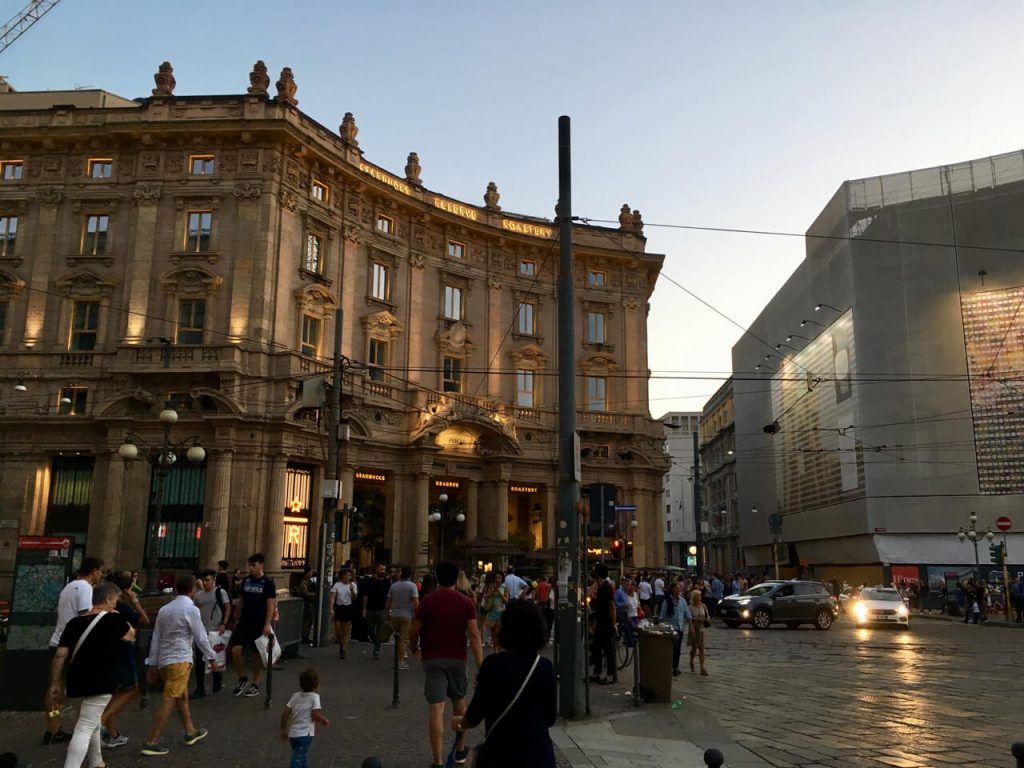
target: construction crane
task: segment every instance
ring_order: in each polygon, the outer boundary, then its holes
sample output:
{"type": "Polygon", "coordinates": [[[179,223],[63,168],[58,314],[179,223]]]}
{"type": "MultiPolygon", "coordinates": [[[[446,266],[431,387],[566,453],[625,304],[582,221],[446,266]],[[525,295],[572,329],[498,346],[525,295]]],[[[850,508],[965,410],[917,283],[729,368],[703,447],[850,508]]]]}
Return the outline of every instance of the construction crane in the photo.
{"type": "Polygon", "coordinates": [[[0,54],[4,51],[26,31],[56,5],[61,0],[30,0],[27,6],[8,21],[0,30],[0,54]]]}

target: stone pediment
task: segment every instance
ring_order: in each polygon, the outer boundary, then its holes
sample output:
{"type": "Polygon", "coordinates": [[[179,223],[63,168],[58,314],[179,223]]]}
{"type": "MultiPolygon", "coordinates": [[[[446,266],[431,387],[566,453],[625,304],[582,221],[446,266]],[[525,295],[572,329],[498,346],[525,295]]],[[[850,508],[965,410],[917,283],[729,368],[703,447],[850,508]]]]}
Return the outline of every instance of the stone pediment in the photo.
{"type": "Polygon", "coordinates": [[[446,350],[454,350],[465,352],[475,348],[475,345],[470,338],[466,326],[461,322],[454,322],[447,325],[446,329],[437,334],[437,344],[439,349],[446,350]]]}
{"type": "Polygon", "coordinates": [[[601,351],[588,354],[581,358],[579,364],[579,368],[585,371],[613,371],[618,370],[619,365],[612,355],[601,351]]]}
{"type": "Polygon", "coordinates": [[[57,285],[59,291],[63,296],[81,299],[93,299],[98,300],[108,297],[117,283],[110,280],[105,280],[91,271],[84,270],[58,280],[57,285]]]}
{"type": "Polygon", "coordinates": [[[400,333],[402,329],[401,325],[393,313],[389,311],[383,310],[365,315],[362,319],[362,324],[365,330],[368,335],[376,335],[385,334],[392,338],[396,337],[400,333]]]}
{"type": "Polygon", "coordinates": [[[337,298],[329,288],[319,284],[311,284],[295,291],[294,296],[301,309],[319,309],[325,313],[334,310],[338,305],[337,298]]]}
{"type": "Polygon", "coordinates": [[[0,299],[10,300],[20,295],[26,284],[25,282],[5,270],[0,269],[0,299]]]}
{"type": "Polygon", "coordinates": [[[213,296],[223,283],[223,278],[199,267],[189,267],[174,270],[166,274],[161,281],[169,295],[199,294],[213,296]]]}
{"type": "Polygon", "coordinates": [[[509,351],[508,356],[512,363],[516,365],[521,365],[526,364],[538,368],[546,367],[548,358],[544,351],[538,345],[531,343],[526,343],[516,347],[509,351]]]}

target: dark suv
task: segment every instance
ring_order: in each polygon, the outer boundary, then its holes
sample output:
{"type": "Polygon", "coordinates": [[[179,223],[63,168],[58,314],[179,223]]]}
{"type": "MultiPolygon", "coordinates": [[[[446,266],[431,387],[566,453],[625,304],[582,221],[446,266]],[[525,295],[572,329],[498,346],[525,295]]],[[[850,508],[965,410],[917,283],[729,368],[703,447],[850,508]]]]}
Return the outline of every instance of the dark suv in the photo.
{"type": "Polygon", "coordinates": [[[820,630],[828,630],[838,615],[838,604],[821,583],[806,581],[767,581],[750,588],[741,594],[724,598],[718,605],[719,614],[727,626],[734,628],[744,623],[751,623],[755,629],[765,629],[774,623],[783,623],[790,628],[795,628],[804,623],[810,623],[820,630]]]}

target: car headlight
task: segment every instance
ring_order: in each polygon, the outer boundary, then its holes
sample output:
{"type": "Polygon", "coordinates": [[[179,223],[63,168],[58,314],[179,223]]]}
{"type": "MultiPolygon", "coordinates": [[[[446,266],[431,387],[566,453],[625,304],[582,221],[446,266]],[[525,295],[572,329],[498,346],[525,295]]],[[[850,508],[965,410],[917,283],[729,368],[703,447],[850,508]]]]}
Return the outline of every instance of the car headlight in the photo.
{"type": "Polygon", "coordinates": [[[900,605],[897,610],[897,615],[902,616],[907,616],[909,612],[906,605],[900,605]]]}
{"type": "Polygon", "coordinates": [[[741,606],[745,606],[749,604],[750,600],[749,598],[747,598],[743,599],[737,600],[737,604],[741,606]]]}
{"type": "Polygon", "coordinates": [[[856,618],[860,620],[864,620],[868,614],[868,610],[866,606],[859,602],[854,605],[853,610],[856,618]]]}
{"type": "Polygon", "coordinates": [[[741,611],[741,616],[744,618],[749,618],[750,614],[749,610],[745,609],[741,611]]]}

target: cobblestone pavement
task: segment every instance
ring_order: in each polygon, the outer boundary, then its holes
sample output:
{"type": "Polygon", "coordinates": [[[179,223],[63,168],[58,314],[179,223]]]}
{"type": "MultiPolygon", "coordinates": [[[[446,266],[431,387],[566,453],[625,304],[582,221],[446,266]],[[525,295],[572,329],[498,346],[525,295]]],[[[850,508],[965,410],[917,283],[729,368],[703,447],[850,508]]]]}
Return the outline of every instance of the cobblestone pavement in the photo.
{"type": "Polygon", "coordinates": [[[910,632],[893,629],[858,629],[843,620],[824,633],[808,627],[793,631],[781,627],[759,632],[748,629],[730,630],[718,624],[708,635],[709,678],[685,674],[676,681],[675,694],[683,699],[682,710],[691,702],[712,713],[734,740],[774,766],[912,768],[927,766],[1013,766],[1009,748],[1014,741],[1024,741],[1024,686],[1020,671],[1024,662],[1024,632],[1000,626],[976,626],[914,617],[910,632]]]}

